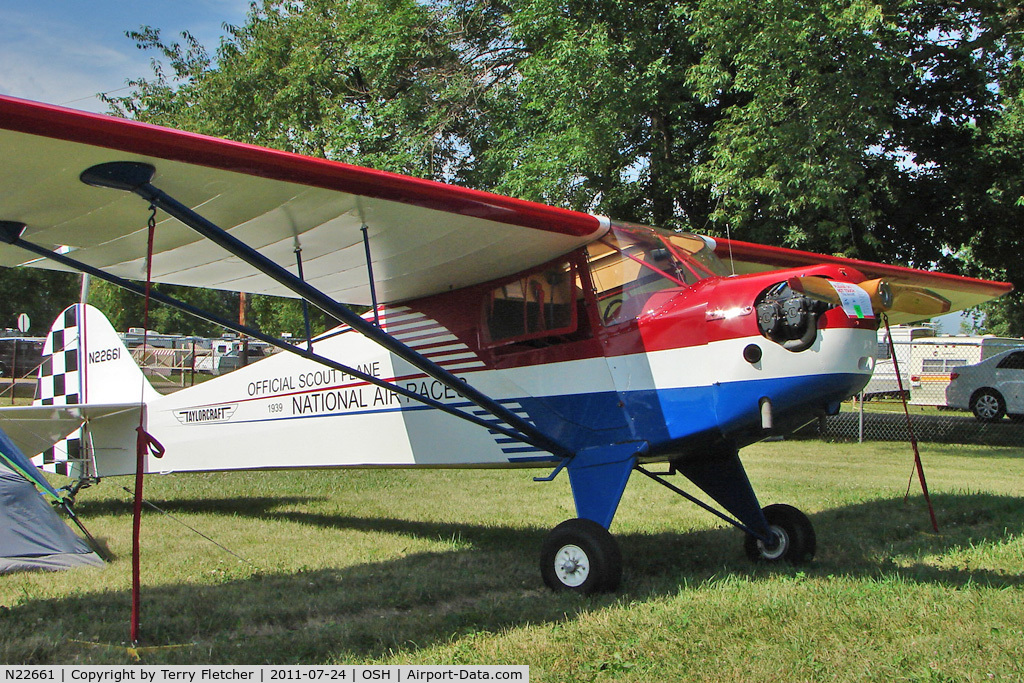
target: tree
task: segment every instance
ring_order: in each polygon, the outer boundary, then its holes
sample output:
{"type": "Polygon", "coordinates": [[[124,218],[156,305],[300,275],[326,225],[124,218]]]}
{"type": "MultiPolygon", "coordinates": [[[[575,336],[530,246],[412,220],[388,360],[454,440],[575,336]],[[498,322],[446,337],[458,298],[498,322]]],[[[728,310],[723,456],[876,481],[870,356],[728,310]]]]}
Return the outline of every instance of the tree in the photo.
{"type": "Polygon", "coordinates": [[[141,120],[320,157],[359,162],[366,166],[419,176],[442,177],[463,154],[468,102],[477,86],[465,72],[463,60],[487,51],[488,30],[477,17],[477,9],[447,11],[410,0],[310,0],[300,3],[268,0],[253,8],[244,27],[230,27],[229,36],[217,50],[216,63],[188,33],[183,34],[184,44],[163,41],[159,30],[147,26],[129,34],[141,49],[156,51],[169,60],[173,73],[167,73],[161,62],[154,64],[154,79],[130,81],[135,90],[128,96],[107,99],[116,113],[141,120]]]}
{"type": "MultiPolygon", "coordinates": [[[[515,106],[500,122],[499,146],[483,147],[479,156],[498,161],[496,190],[524,193],[531,180],[575,190],[534,196],[625,218],[823,252],[1024,283],[1020,227],[1024,209],[1024,129],[1020,112],[1021,9],[1018,3],[971,1],[764,0],[745,4],[728,0],[697,0],[655,6],[634,2],[524,3],[537,10],[516,15],[528,54],[518,66],[524,78],[501,97],[515,106]]],[[[1016,294],[986,306],[988,324],[1004,333],[1024,334],[1024,308],[1016,294]]]]}
{"type": "MultiPolygon", "coordinates": [[[[306,338],[305,319],[301,303],[296,300],[270,296],[249,296],[245,308],[245,324],[267,334],[279,337],[286,334],[298,339],[306,338]]],[[[142,297],[102,281],[94,281],[90,284],[89,303],[103,312],[115,329],[124,331],[133,327],[143,328],[145,317],[145,302],[142,297]]],[[[232,323],[240,321],[240,298],[238,293],[158,284],[154,286],[154,290],[183,301],[232,323]]],[[[157,302],[152,302],[149,314],[149,329],[157,332],[201,336],[219,336],[225,332],[224,328],[157,302]]],[[[311,308],[309,313],[310,327],[315,335],[339,324],[317,308],[311,308]]]]}
{"type": "Polygon", "coordinates": [[[461,177],[474,185],[518,196],[670,228],[705,229],[710,205],[707,191],[693,182],[692,169],[706,158],[710,125],[717,116],[715,109],[698,100],[686,82],[687,70],[697,63],[689,14],[694,3],[618,2],[528,0],[512,4],[507,14],[509,42],[518,46],[513,78],[504,79],[486,92],[486,120],[478,125],[471,143],[475,165],[461,177]]]}
{"type": "MultiPolygon", "coordinates": [[[[110,100],[116,111],[140,119],[409,174],[424,176],[630,220],[818,251],[1023,281],[1018,230],[1024,209],[1020,78],[1021,10],[1018,3],[999,0],[763,0],[679,0],[669,3],[646,0],[309,0],[303,3],[267,0],[253,8],[245,25],[233,28],[212,57],[186,34],[183,44],[166,42],[150,27],[133,34],[142,49],[155,50],[170,62],[170,73],[158,61],[153,79],[134,81],[131,96],[110,100]]],[[[1024,332],[1024,311],[1005,309],[1007,319],[1024,332]]]]}
{"type": "MultiPolygon", "coordinates": [[[[107,99],[114,113],[144,121],[417,176],[445,178],[466,154],[465,134],[473,93],[480,86],[463,72],[463,59],[489,60],[489,32],[481,17],[489,11],[485,8],[435,10],[412,0],[338,2],[316,0],[299,3],[269,1],[253,7],[245,26],[229,28],[229,37],[216,51],[216,60],[186,32],[180,42],[164,41],[159,30],[148,26],[129,33],[141,49],[156,51],[166,62],[155,60],[153,78],[132,80],[131,95],[107,99]]],[[[252,323],[265,332],[305,336],[304,314],[298,301],[252,297],[252,323]]],[[[314,333],[336,323],[314,308],[310,314],[314,333]]],[[[175,319],[179,331],[203,329],[175,319]]],[[[185,299],[203,295],[178,292],[185,299]]]]}
{"type": "MultiPolygon", "coordinates": [[[[103,312],[116,330],[126,331],[130,328],[144,328],[146,318],[144,297],[128,292],[106,282],[93,280],[90,284],[89,303],[103,312]]],[[[236,293],[163,285],[154,285],[154,290],[187,302],[230,321],[237,321],[239,316],[239,299],[236,293]]],[[[149,313],[149,329],[161,333],[172,333],[201,336],[220,336],[224,330],[217,326],[156,302],[151,302],[149,313]]]]}
{"type": "Polygon", "coordinates": [[[0,328],[15,328],[18,316],[23,313],[29,316],[31,324],[28,334],[41,337],[46,333],[57,316],[64,308],[78,300],[80,285],[79,277],[69,273],[23,268],[18,269],[2,268],[0,272],[0,291],[4,292],[0,300],[0,328]]]}
{"type": "MultiPolygon", "coordinates": [[[[1015,255],[1022,247],[1020,185],[1024,176],[1017,152],[1021,9],[1017,3],[943,0],[875,2],[844,0],[821,3],[781,0],[756,3],[702,2],[698,38],[704,45],[702,62],[691,74],[704,97],[712,100],[730,95],[743,104],[729,107],[715,129],[716,144],[709,162],[696,171],[720,202],[714,217],[751,239],[876,260],[883,260],[1024,284],[1024,271],[1015,255]]],[[[1024,333],[1024,311],[1015,297],[987,306],[989,323],[1005,332],[1024,333]]]]}

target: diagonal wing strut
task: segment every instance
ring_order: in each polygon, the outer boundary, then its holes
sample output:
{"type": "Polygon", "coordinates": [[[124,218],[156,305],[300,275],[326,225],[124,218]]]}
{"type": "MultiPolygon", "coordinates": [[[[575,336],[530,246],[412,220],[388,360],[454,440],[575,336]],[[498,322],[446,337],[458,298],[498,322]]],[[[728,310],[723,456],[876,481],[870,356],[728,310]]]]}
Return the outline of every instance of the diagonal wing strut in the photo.
{"type": "MultiPolygon", "coordinates": [[[[404,388],[303,348],[193,306],[155,290],[151,290],[149,296],[156,301],[235,332],[241,335],[248,336],[299,356],[321,364],[405,397],[515,439],[535,445],[519,433],[448,405],[404,388]]],[[[27,227],[22,223],[11,221],[0,221],[0,242],[18,247],[71,269],[105,281],[142,296],[147,295],[143,286],[111,274],[65,255],[54,252],[19,237],[27,227]]]]}
{"type": "MultiPolygon", "coordinates": [[[[243,326],[224,320],[162,294],[151,293],[157,300],[232,330],[255,338],[430,406],[547,451],[558,457],[570,457],[572,452],[533,425],[435,363],[407,346],[324,293],[275,263],[150,183],[156,171],[152,165],[136,162],[112,162],[91,167],[80,175],[82,182],[97,187],[117,189],[134,193],[276,281],[296,294],[454,391],[473,404],[511,427],[512,431],[465,412],[407,390],[395,384],[371,376],[309,351],[243,326]]],[[[58,262],[67,267],[93,275],[136,293],[143,293],[143,287],[21,239],[24,224],[0,221],[0,240],[58,262]]]]}

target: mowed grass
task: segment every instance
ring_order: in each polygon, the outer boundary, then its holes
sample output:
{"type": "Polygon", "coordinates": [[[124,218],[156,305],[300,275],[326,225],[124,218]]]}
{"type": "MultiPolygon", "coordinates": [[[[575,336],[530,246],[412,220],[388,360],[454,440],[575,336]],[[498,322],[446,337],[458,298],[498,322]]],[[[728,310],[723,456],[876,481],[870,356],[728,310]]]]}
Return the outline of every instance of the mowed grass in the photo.
{"type": "MultiPolygon", "coordinates": [[[[146,498],[174,517],[148,509],[143,521],[142,663],[240,663],[529,664],[533,681],[941,681],[1023,680],[1024,639],[1024,450],[926,445],[922,453],[941,532],[934,535],[916,478],[904,503],[914,457],[906,444],[764,443],[744,450],[744,460],[762,503],[786,502],[804,509],[817,528],[818,559],[804,567],[751,565],[743,556],[741,534],[642,476],[632,478],[612,528],[626,558],[622,589],[613,594],[590,597],[551,593],[542,584],[537,566],[539,546],[549,528],[574,514],[565,475],[550,483],[533,483],[533,471],[372,470],[275,472],[153,476],[146,480],[146,498]],[[184,523],[213,538],[244,561],[183,527],[184,523]]],[[[128,479],[111,479],[79,495],[78,513],[117,558],[106,569],[0,576],[0,663],[128,663],[131,511],[128,479]]]]}

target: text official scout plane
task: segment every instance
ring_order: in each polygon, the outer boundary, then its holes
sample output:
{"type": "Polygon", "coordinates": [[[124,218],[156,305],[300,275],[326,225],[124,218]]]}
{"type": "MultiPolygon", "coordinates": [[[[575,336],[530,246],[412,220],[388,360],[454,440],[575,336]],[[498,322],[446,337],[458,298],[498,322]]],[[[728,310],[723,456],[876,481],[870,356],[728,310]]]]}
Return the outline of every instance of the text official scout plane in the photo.
{"type": "MultiPolygon", "coordinates": [[[[979,303],[1009,291],[1009,285],[620,224],[595,216],[426,181],[47,105],[0,97],[0,264],[80,271],[142,293],[150,262],[151,281],[302,298],[346,324],[311,341],[293,345],[194,310],[199,315],[289,350],[224,376],[164,397],[152,390],[102,315],[82,304],[69,308],[52,330],[41,380],[41,405],[2,410],[0,425],[25,453],[42,453],[83,425],[84,474],[95,478],[136,472],[136,429],[141,424],[166,450],[145,455],[145,472],[311,467],[538,467],[567,472],[579,517],[556,526],[542,547],[541,571],[548,586],[588,592],[616,587],[622,562],[609,528],[629,476],[639,470],[744,530],[752,559],[801,561],[814,555],[816,538],[807,517],[787,504],[761,508],[737,455],[740,448],[829,412],[867,383],[875,361],[877,314],[886,310],[893,322],[915,320],[979,303]],[[645,467],[660,461],[689,480],[719,506],[702,503],[645,467]],[[365,316],[356,316],[338,302],[374,306],[365,316]],[[159,210],[148,260],[150,207],[159,210]]],[[[181,305],[155,292],[157,302],[181,305]]]]}

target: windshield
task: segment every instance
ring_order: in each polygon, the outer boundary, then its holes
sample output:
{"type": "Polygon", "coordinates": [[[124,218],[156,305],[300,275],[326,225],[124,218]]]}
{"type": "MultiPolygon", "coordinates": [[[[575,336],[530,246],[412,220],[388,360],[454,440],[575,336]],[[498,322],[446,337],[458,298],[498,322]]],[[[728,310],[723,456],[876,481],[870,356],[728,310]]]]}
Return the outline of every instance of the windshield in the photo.
{"type": "Polygon", "coordinates": [[[587,247],[588,259],[603,322],[607,325],[628,321],[639,315],[651,294],[667,288],[688,286],[708,277],[727,275],[728,271],[715,254],[709,241],[699,236],[685,233],[676,233],[640,226],[614,225],[605,237],[587,247]]]}

